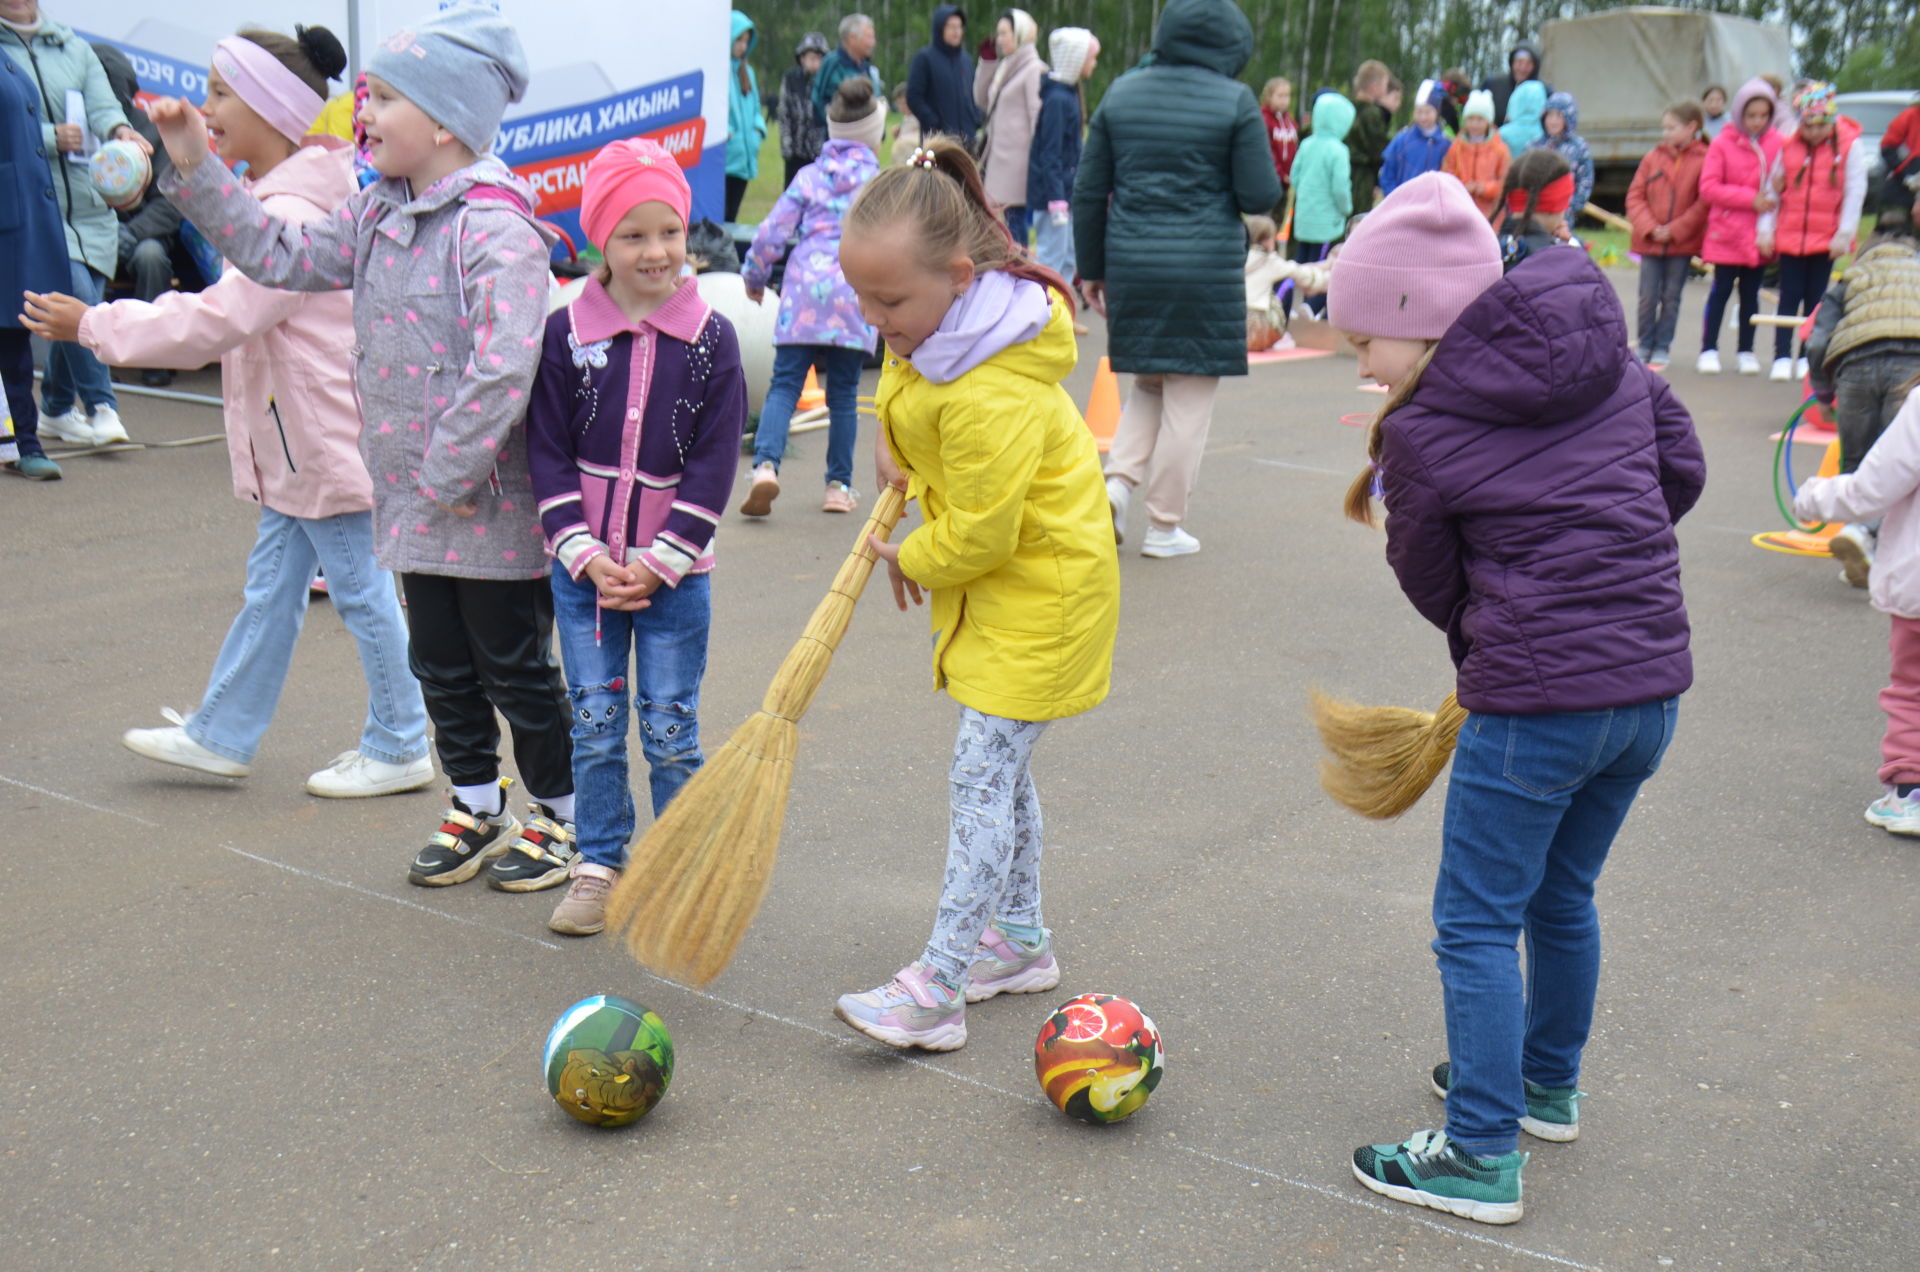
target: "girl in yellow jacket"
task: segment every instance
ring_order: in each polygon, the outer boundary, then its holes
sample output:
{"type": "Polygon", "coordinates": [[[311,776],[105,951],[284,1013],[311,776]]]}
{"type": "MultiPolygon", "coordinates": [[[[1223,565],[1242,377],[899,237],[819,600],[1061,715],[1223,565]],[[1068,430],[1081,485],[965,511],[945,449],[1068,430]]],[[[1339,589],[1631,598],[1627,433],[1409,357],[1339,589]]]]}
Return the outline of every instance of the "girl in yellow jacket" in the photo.
{"type": "Polygon", "coordinates": [[[880,481],[902,486],[920,503],[924,524],[893,546],[876,541],[901,609],[931,594],[934,683],[960,703],[961,719],[950,776],[952,816],[946,873],[932,934],[921,957],[876,989],[840,997],[835,1011],[848,1025],[893,1046],[952,1051],[966,1042],[965,1006],[1000,994],[1051,990],[1061,977],[1040,909],[1041,817],[1030,773],[1031,749],[1050,721],[1089,710],[1107,695],[1118,615],[1118,568],[1111,520],[1094,440],[1061,383],[1078,358],[1066,283],[1024,257],[992,210],[972,161],[961,146],[938,138],[869,182],[845,217],[841,269],[889,348],[875,403],[882,427],[877,453],[880,481]]]}

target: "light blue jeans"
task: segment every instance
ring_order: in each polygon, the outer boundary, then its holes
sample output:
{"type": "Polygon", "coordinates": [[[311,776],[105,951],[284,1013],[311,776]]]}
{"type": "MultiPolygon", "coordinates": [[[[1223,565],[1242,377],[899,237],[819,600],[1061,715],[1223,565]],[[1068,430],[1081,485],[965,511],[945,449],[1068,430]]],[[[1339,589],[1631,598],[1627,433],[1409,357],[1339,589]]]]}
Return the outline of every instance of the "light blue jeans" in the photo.
{"type": "Polygon", "coordinates": [[[1460,730],[1446,799],[1442,857],[1432,906],[1451,1068],[1445,1129],[1449,1137],[1477,1156],[1501,1156],[1514,1150],[1525,1105],[1523,1079],[1545,1087],[1575,1086],[1591,1025],[1602,955],[1594,884],[1642,783],[1657,770],[1674,735],[1678,698],[1613,709],[1527,716],[1472,713],[1460,730]],[[1522,981],[1517,946],[1524,935],[1528,968],[1522,981]]]}
{"type": "Polygon", "coordinates": [[[1050,212],[1042,208],[1032,221],[1034,237],[1034,251],[1038,263],[1057,272],[1069,285],[1073,282],[1077,266],[1072,224],[1054,225],[1050,212]]]}
{"type": "MultiPolygon", "coordinates": [[[[77,403],[89,413],[94,407],[103,405],[117,409],[117,400],[109,370],[86,346],[75,342],[56,342],[49,346],[42,390],[42,408],[48,416],[59,416],[68,413],[77,403]]],[[[106,280],[83,263],[70,260],[70,277],[74,297],[89,305],[99,304],[103,298],[106,280]]]]}
{"type": "Polygon", "coordinates": [[[244,602],[219,651],[202,702],[185,726],[188,737],[212,752],[239,763],[252,763],[280,699],[309,602],[309,589],[317,568],[323,570],[333,607],[356,642],[368,690],[368,709],[358,749],[373,759],[396,764],[409,763],[428,754],[427,718],[420,688],[408,665],[408,637],[391,573],[375,565],[371,512],[346,513],[319,519],[296,518],[262,507],[257,538],[248,560],[244,602]]]}

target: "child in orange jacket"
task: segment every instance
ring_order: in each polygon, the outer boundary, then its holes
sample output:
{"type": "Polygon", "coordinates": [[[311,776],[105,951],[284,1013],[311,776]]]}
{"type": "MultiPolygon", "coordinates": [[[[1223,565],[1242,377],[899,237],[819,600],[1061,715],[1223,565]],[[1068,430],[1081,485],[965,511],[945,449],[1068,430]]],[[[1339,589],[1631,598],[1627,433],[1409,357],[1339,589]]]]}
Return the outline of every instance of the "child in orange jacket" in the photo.
{"type": "Polygon", "coordinates": [[[1641,258],[1637,327],[1639,356],[1654,370],[1663,369],[1668,362],[1681,296],[1692,258],[1703,248],[1709,205],[1699,199],[1699,183],[1708,148],[1702,137],[1704,114],[1698,102],[1683,100],[1671,104],[1662,115],[1662,142],[1643,158],[1630,185],[1625,206],[1632,229],[1631,250],[1641,258]]]}
{"type": "Polygon", "coordinates": [[[1483,215],[1491,220],[1500,200],[1512,154],[1495,130],[1492,94],[1484,89],[1470,92],[1461,114],[1460,134],[1442,162],[1442,169],[1461,181],[1483,215]]]}

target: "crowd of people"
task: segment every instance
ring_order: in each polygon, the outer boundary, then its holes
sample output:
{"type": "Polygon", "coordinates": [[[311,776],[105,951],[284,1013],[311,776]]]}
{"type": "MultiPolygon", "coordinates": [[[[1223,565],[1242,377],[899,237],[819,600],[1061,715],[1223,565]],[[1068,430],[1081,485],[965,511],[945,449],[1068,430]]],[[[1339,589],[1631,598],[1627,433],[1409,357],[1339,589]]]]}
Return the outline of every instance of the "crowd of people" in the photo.
{"type": "MultiPolygon", "coordinates": [[[[776,97],[786,187],[749,248],[743,279],[757,301],[784,259],[775,362],[741,513],[768,516],[805,376],[824,371],[830,419],[823,509],[852,512],[861,361],[882,346],[873,477],[916,497],[922,523],[896,542],[873,541],[899,608],[928,603],[936,683],[959,705],[946,871],[928,941],[901,971],[835,1004],[847,1024],[894,1047],[959,1048],[970,1003],[1056,987],[1061,972],[1041,902],[1042,821],[1030,759],[1049,723],[1093,709],[1109,693],[1130,502],[1142,495],[1149,558],[1198,552],[1186,520],[1219,384],[1283,338],[1296,301],[1343,333],[1387,393],[1346,509],[1369,524],[1385,504],[1386,556],[1413,608],[1447,635],[1465,720],[1455,750],[1434,907],[1449,1056],[1426,1077],[1446,1102],[1445,1128],[1355,1150],[1350,1170],[1374,1192],[1495,1224],[1521,1217],[1522,1135],[1571,1141],[1600,964],[1594,884],[1637,792],[1669,748],[1692,669],[1674,526],[1702,493],[1706,465],[1689,416],[1663,377],[1682,283],[1696,251],[1714,268],[1701,371],[1732,295],[1741,297],[1744,371],[1761,261],[1779,259],[1784,313],[1820,302],[1808,372],[1838,402],[1844,473],[1801,489],[1804,513],[1855,518],[1834,551],[1896,617],[1877,826],[1920,835],[1920,266],[1908,217],[1886,214],[1839,289],[1827,281],[1859,228],[1862,148],[1823,84],[1741,86],[1709,142],[1716,101],[1673,103],[1628,199],[1642,270],[1638,347],[1612,285],[1571,231],[1593,179],[1573,97],[1548,90],[1530,44],[1476,89],[1458,69],[1420,80],[1403,130],[1404,83],[1376,60],[1293,115],[1293,84],[1245,85],[1253,29],[1232,0],[1169,0],[1145,58],[1086,111],[1097,33],[1038,24],[1008,9],[970,60],[965,12],[941,5],[905,83],[919,138],[882,167],[888,101],[866,15],[801,41],[776,97]],[[1086,305],[1106,316],[1108,357],[1134,379],[1105,465],[1066,390],[1086,305]],[[1510,372],[1489,382],[1481,351],[1497,344],[1510,372]]],[[[307,782],[324,798],[395,794],[446,777],[450,806],[407,867],[412,884],[565,891],[548,925],[571,936],[598,933],[637,827],[627,741],[636,719],[656,816],[697,772],[717,530],[736,489],[748,394],[738,337],[690,277],[691,189],[675,157],[649,140],[614,141],[587,164],[580,222],[601,261],[582,289],[549,314],[549,247],[531,189],[488,149],[529,74],[517,34],[491,5],[458,3],[373,48],[358,116],[370,178],[356,176],[354,147],[311,131],[347,61],[324,28],[237,32],[213,49],[206,108],[159,100],[142,137],[93,53],[28,0],[0,0],[1,81],[9,160],[32,153],[26,216],[3,255],[5,378],[28,477],[37,419],[98,440],[116,428],[105,365],[222,366],[235,493],[261,510],[244,596],[194,714],[124,738],[152,760],[244,778],[284,687],[316,568],[360,649],[369,703],[361,740],[307,782]],[[205,289],[103,301],[122,247],[115,215],[63,157],[81,143],[50,118],[47,76],[85,95],[92,131],[165,152],[155,194],[220,245],[229,267],[205,289]],[[26,332],[54,341],[41,408],[32,405],[26,332]],[[506,719],[526,802],[514,813],[496,716],[506,719]]],[[[750,17],[732,21],[726,199],[736,213],[766,130],[750,17]]]]}

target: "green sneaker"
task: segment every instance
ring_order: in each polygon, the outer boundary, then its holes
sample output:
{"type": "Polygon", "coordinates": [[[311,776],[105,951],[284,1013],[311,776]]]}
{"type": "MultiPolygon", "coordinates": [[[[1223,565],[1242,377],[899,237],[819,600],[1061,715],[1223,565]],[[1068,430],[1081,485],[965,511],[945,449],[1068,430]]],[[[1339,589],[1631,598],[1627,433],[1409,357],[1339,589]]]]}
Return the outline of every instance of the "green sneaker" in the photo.
{"type": "MultiPolygon", "coordinates": [[[[1578,1101],[1586,1094],[1572,1087],[1560,1088],[1543,1087],[1528,1081],[1524,1083],[1527,1112],[1520,1120],[1520,1129],[1539,1139],[1562,1143],[1575,1141],[1579,1136],[1578,1101]]],[[[1450,1086],[1450,1062],[1441,1062],[1431,1071],[1431,1088],[1436,1095],[1445,1100],[1450,1086]]]]}
{"type": "Polygon", "coordinates": [[[1523,1212],[1521,1172],[1529,1156],[1518,1150],[1497,1158],[1478,1159],[1451,1143],[1443,1132],[1422,1130],[1400,1145],[1365,1145],[1354,1151],[1352,1169],[1356,1178],[1371,1190],[1395,1200],[1425,1206],[1490,1225],[1518,1222],[1523,1212]]]}

